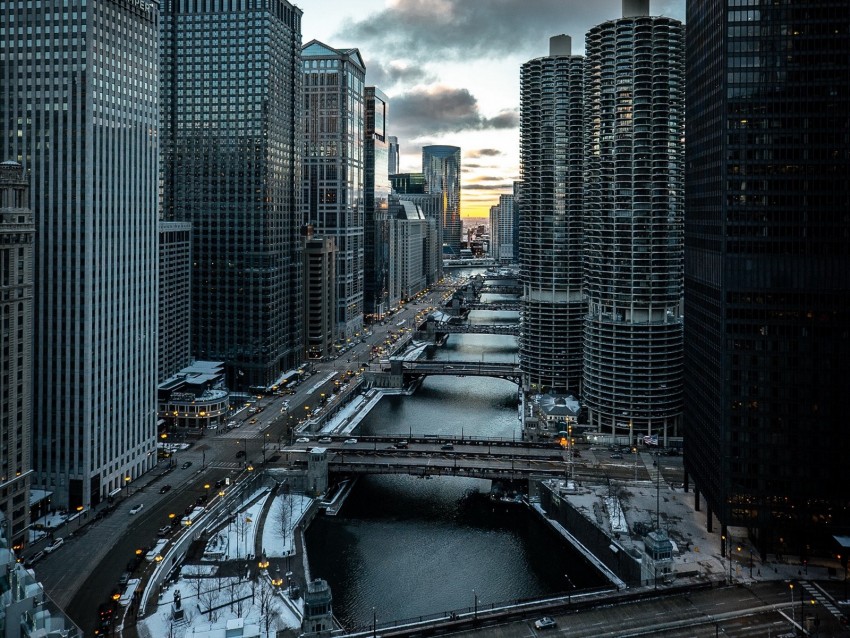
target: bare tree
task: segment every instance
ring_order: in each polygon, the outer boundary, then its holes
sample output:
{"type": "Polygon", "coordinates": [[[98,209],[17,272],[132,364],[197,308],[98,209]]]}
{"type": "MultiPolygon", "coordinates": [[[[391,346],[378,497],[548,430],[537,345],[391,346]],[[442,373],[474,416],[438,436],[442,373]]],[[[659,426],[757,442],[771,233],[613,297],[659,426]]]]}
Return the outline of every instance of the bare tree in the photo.
{"type": "Polygon", "coordinates": [[[260,577],[258,584],[257,600],[260,606],[260,616],[264,625],[266,638],[268,638],[272,622],[276,620],[280,613],[278,606],[277,593],[275,589],[267,579],[260,577]]]}
{"type": "Polygon", "coordinates": [[[278,519],[279,527],[284,546],[287,544],[287,539],[290,535],[291,531],[291,494],[285,493],[280,497],[278,513],[278,519]]]}
{"type": "Polygon", "coordinates": [[[214,622],[218,620],[219,612],[216,608],[218,605],[220,592],[214,584],[209,583],[207,587],[203,589],[199,596],[199,607],[202,613],[204,612],[208,613],[208,618],[209,622],[214,622]]]}

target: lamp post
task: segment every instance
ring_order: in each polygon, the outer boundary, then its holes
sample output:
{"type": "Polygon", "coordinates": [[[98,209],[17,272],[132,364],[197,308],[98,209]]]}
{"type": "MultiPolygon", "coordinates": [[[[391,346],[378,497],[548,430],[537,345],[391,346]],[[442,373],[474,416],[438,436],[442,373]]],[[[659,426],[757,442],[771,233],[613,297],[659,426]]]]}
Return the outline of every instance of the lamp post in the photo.
{"type": "Polygon", "coordinates": [[[473,618],[474,622],[477,622],[478,597],[478,596],[475,590],[473,588],[472,592],[474,597],[474,613],[473,618]]]}
{"type": "Polygon", "coordinates": [[[794,583],[789,584],[791,600],[792,622],[792,626],[796,625],[795,617],[794,596],[794,583]]]}
{"type": "Polygon", "coordinates": [[[373,614],[373,627],[372,625],[373,633],[373,638],[376,638],[376,608],[374,607],[372,608],[373,614]]]}

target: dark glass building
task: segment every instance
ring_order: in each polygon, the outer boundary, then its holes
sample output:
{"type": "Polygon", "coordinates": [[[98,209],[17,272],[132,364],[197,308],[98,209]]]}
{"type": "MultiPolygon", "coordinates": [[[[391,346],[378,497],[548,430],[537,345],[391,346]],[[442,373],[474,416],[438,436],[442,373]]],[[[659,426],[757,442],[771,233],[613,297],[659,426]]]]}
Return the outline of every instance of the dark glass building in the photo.
{"type": "Polygon", "coordinates": [[[775,3],[752,0],[708,0],[688,3],[687,108],[687,159],[685,245],[685,469],[694,483],[697,508],[704,497],[709,530],[715,514],[725,537],[728,526],[746,526],[762,551],[805,557],[829,545],[830,536],[850,526],[850,492],[847,487],[850,440],[845,406],[850,375],[850,53],[850,4],[845,0],[775,3]]]}
{"type": "Polygon", "coordinates": [[[388,283],[388,252],[387,215],[390,191],[389,164],[390,141],[386,133],[388,102],[387,96],[375,87],[365,87],[364,194],[364,314],[373,319],[381,319],[387,311],[388,283]]]}
{"type": "Polygon", "coordinates": [[[161,84],[164,206],[163,218],[193,223],[192,328],[193,355],[199,359],[226,361],[230,387],[267,387],[303,360],[303,250],[301,196],[302,84],[300,10],[284,0],[165,0],[162,6],[161,84]]]}
{"type": "Polygon", "coordinates": [[[460,216],[461,194],[461,148],[454,146],[440,145],[422,147],[422,164],[428,193],[442,193],[444,217],[441,226],[444,251],[448,248],[448,254],[459,257],[462,234],[462,225],[460,216]]]}

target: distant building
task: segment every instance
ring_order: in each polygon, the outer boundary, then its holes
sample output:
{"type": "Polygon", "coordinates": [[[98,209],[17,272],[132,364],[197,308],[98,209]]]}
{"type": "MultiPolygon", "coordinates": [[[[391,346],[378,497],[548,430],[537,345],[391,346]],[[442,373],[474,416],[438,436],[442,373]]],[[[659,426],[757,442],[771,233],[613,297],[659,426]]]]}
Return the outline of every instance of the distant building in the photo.
{"type": "Polygon", "coordinates": [[[850,385],[850,146],[847,133],[850,108],[850,9],[846,0],[781,4],[708,0],[688,4],[685,266],[684,464],[693,485],[697,509],[704,507],[709,531],[716,516],[727,539],[729,526],[747,528],[761,551],[803,559],[832,550],[832,535],[850,533],[847,391],[850,385]]]}
{"type": "Polygon", "coordinates": [[[381,319],[387,312],[388,242],[387,218],[390,190],[388,153],[390,148],[386,132],[388,109],[388,98],[375,87],[365,87],[364,191],[364,311],[367,317],[381,319]]]}
{"type": "Polygon", "coordinates": [[[159,244],[159,271],[160,275],[158,341],[158,382],[165,380],[192,362],[191,345],[191,323],[192,225],[186,222],[158,222],[159,244]]]}
{"type": "Polygon", "coordinates": [[[364,87],[365,65],[358,49],[335,49],[315,39],[303,46],[305,126],[303,191],[307,222],[313,225],[317,235],[333,238],[336,246],[336,339],[342,341],[353,337],[363,329],[364,313],[364,149],[364,87]]]}
{"type": "Polygon", "coordinates": [[[391,175],[399,172],[399,160],[400,150],[398,138],[395,136],[388,136],[388,174],[391,175]]]}
{"type": "Polygon", "coordinates": [[[159,13],[154,2],[23,2],[0,0],[5,33],[0,39],[1,80],[0,103],[0,157],[20,162],[30,181],[30,203],[36,227],[33,317],[33,485],[51,492],[54,507],[89,509],[128,476],[138,477],[155,465],[157,346],[157,226],[159,183],[160,100],[158,91],[159,13]],[[11,37],[12,24],[21,30],[21,37],[11,37]]]}
{"type": "Polygon", "coordinates": [[[336,271],[335,262],[337,253],[334,240],[329,237],[309,235],[306,240],[304,273],[305,279],[305,338],[306,356],[310,359],[324,359],[330,357],[334,352],[336,321],[336,271]]]}
{"type": "Polygon", "coordinates": [[[667,17],[648,15],[649,0],[624,1],[624,17],[595,26],[586,34],[584,90],[584,264],[585,268],[584,291],[588,303],[584,334],[584,361],[582,394],[593,429],[637,438],[641,435],[677,436],[682,422],[683,312],[684,130],[684,69],[685,29],[683,23],[667,17]]]}
{"type": "Polygon", "coordinates": [[[500,215],[500,209],[499,205],[492,205],[490,208],[490,224],[489,241],[488,254],[494,259],[498,261],[500,258],[500,246],[498,242],[495,238],[498,236],[500,223],[499,217],[500,215]]]}
{"type": "Polygon", "coordinates": [[[520,278],[523,284],[523,333],[519,340],[520,364],[531,390],[578,391],[581,386],[584,323],[587,307],[583,294],[583,210],[582,187],[584,116],[583,84],[584,57],[571,54],[571,39],[565,35],[551,37],[549,55],[528,61],[521,66],[520,143],[522,186],[520,201],[519,242],[520,278]]]}
{"type": "Polygon", "coordinates": [[[462,226],[460,214],[461,198],[461,149],[455,146],[441,145],[434,145],[422,147],[422,171],[425,176],[427,193],[442,193],[444,214],[442,223],[443,243],[447,249],[449,254],[460,254],[462,238],[462,226]]]}
{"type": "Polygon", "coordinates": [[[441,228],[444,201],[441,193],[427,194],[406,193],[397,197],[413,203],[419,208],[427,221],[428,234],[424,257],[424,267],[428,285],[435,283],[443,278],[441,228]]]}
{"type": "Polygon", "coordinates": [[[392,190],[397,194],[401,195],[414,194],[423,194],[427,192],[425,173],[391,173],[389,176],[392,186],[392,190]]]}
{"type": "Polygon", "coordinates": [[[191,2],[164,0],[161,6],[162,23],[161,82],[163,165],[163,220],[192,222],[192,354],[196,359],[226,361],[229,386],[247,390],[269,388],[286,372],[303,362],[303,335],[301,159],[302,108],[301,9],[284,0],[261,2],[191,2]]]}
{"type": "Polygon", "coordinates": [[[32,469],[31,460],[32,447],[33,313],[35,225],[29,203],[29,184],[19,163],[12,161],[0,162],[0,286],[2,293],[0,304],[0,367],[3,376],[0,391],[0,515],[9,527],[5,535],[13,546],[20,547],[27,543],[29,492],[32,469]]]}
{"type": "Polygon", "coordinates": [[[491,230],[490,234],[491,246],[496,245],[498,254],[496,258],[505,263],[512,263],[514,260],[514,224],[515,220],[514,215],[514,195],[500,195],[499,204],[495,207],[497,212],[497,227],[494,233],[491,220],[491,230]]]}
{"type": "Polygon", "coordinates": [[[209,362],[197,361],[182,369],[158,386],[158,416],[168,426],[193,430],[197,433],[202,433],[207,428],[224,425],[229,409],[229,392],[225,385],[225,371],[223,362],[209,362]]]}
{"type": "Polygon", "coordinates": [[[406,301],[424,289],[427,285],[426,266],[426,256],[428,248],[428,221],[422,211],[414,202],[403,199],[391,207],[389,224],[390,250],[390,273],[389,277],[390,287],[390,301],[393,307],[399,307],[399,301],[406,301]]]}

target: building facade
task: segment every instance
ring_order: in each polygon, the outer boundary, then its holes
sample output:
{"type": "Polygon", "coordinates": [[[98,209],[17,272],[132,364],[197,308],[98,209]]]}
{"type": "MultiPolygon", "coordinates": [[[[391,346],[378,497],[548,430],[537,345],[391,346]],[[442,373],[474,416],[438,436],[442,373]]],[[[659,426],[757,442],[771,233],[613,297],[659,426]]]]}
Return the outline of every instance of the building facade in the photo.
{"type": "Polygon", "coordinates": [[[399,198],[415,204],[423,214],[427,223],[427,244],[424,259],[424,265],[428,286],[443,279],[442,242],[441,224],[443,217],[443,210],[444,200],[441,193],[432,194],[415,192],[411,193],[398,194],[399,198]]]}
{"type": "Polygon", "coordinates": [[[317,234],[334,239],[336,247],[336,339],[342,342],[360,333],[363,329],[364,299],[364,203],[363,198],[364,172],[364,89],[365,67],[358,49],[336,49],[314,40],[303,46],[305,125],[303,192],[306,213],[317,234]]]}
{"type": "Polygon", "coordinates": [[[162,73],[164,220],[193,223],[192,323],[192,355],[198,359],[226,361],[230,387],[244,389],[270,387],[284,373],[302,362],[303,332],[301,168],[302,130],[301,10],[284,0],[259,1],[163,0],[161,69],[162,73]]]}
{"type": "Polygon", "coordinates": [[[682,408],[683,322],[684,111],[684,26],[674,19],[648,16],[648,0],[625,1],[625,17],[593,27],[586,35],[584,207],[585,293],[589,304],[584,337],[583,395],[594,430],[633,435],[658,433],[664,439],[678,432],[682,408]]]}
{"type": "Polygon", "coordinates": [[[387,213],[389,204],[390,187],[389,172],[391,145],[386,132],[388,109],[388,99],[377,87],[365,87],[364,187],[364,312],[367,318],[375,320],[383,318],[387,311],[388,241],[387,213]]]}
{"type": "Polygon", "coordinates": [[[514,243],[514,225],[515,220],[514,211],[514,196],[512,195],[500,195],[498,207],[498,233],[494,235],[491,228],[491,242],[495,242],[498,244],[499,260],[505,263],[513,263],[515,256],[514,243]]]}
{"type": "Polygon", "coordinates": [[[529,388],[538,390],[575,391],[581,387],[582,370],[583,328],[586,305],[583,297],[582,236],[583,96],[584,57],[571,55],[571,38],[562,35],[551,38],[549,55],[526,62],[521,69],[520,166],[522,181],[519,232],[520,277],[523,285],[522,335],[519,341],[520,364],[529,388]]]}
{"type": "Polygon", "coordinates": [[[159,269],[160,275],[159,298],[158,349],[158,383],[160,383],[191,363],[191,321],[192,225],[186,222],[159,222],[158,227],[159,269]]]}
{"type": "Polygon", "coordinates": [[[715,0],[688,5],[687,112],[687,162],[685,242],[685,468],[694,485],[698,510],[704,500],[709,528],[714,514],[725,537],[729,525],[747,527],[762,551],[805,557],[826,547],[832,534],[850,532],[850,498],[846,489],[847,443],[845,399],[850,369],[850,142],[850,9],[844,0],[776,5],[745,0],[732,4],[715,0]]]}
{"type": "Polygon", "coordinates": [[[391,308],[398,308],[405,302],[425,288],[427,284],[426,267],[426,259],[428,244],[428,221],[420,208],[414,202],[403,199],[391,206],[389,225],[390,229],[389,272],[389,297],[391,308]]]}
{"type": "Polygon", "coordinates": [[[305,333],[306,353],[307,359],[327,359],[333,354],[336,331],[336,266],[335,262],[337,253],[335,243],[332,238],[320,236],[309,236],[306,241],[304,274],[305,278],[305,333]]]}
{"type": "Polygon", "coordinates": [[[425,177],[427,193],[441,193],[443,198],[442,242],[445,247],[445,252],[456,257],[460,255],[462,236],[462,225],[460,216],[461,194],[461,149],[455,146],[441,145],[431,145],[422,147],[422,171],[425,177]]]}
{"type": "Polygon", "coordinates": [[[155,465],[157,338],[157,227],[159,134],[158,65],[159,14],[155,3],[116,1],[52,3],[22,3],[0,0],[0,13],[8,31],[0,41],[0,156],[19,162],[30,177],[30,202],[36,222],[35,248],[33,426],[33,485],[53,493],[52,502],[57,507],[90,508],[130,476],[135,478],[155,465]]]}
{"type": "Polygon", "coordinates": [[[0,517],[4,518],[8,527],[5,534],[11,545],[19,547],[26,543],[29,503],[29,488],[32,470],[32,420],[34,255],[35,225],[29,203],[29,183],[20,164],[14,161],[0,162],[0,383],[0,487],[0,517]]]}

